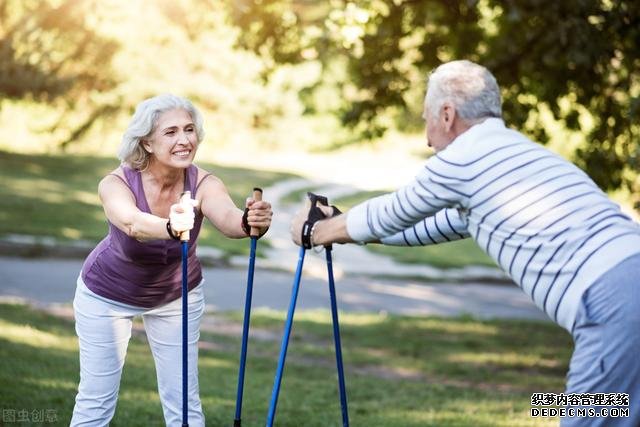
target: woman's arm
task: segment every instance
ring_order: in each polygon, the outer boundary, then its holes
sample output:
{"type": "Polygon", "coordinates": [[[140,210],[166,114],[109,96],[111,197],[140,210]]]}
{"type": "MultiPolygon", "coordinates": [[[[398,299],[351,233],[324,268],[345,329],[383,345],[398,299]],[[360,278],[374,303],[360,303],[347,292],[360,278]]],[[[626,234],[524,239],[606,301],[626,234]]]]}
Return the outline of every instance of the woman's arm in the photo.
{"type": "MultiPolygon", "coordinates": [[[[200,202],[201,210],[204,216],[224,235],[231,238],[241,238],[248,237],[242,225],[242,218],[244,211],[236,207],[227,190],[223,182],[218,178],[212,175],[208,175],[200,185],[197,196],[200,202]]],[[[261,235],[270,226],[272,214],[270,202],[262,201],[257,202],[249,199],[246,205],[249,209],[247,220],[250,227],[256,227],[261,229],[261,235]]]]}
{"type": "Polygon", "coordinates": [[[168,219],[160,217],[147,213],[141,211],[136,205],[135,197],[121,179],[113,175],[108,175],[99,182],[98,191],[107,219],[111,223],[129,236],[139,241],[144,241],[158,239],[170,239],[166,226],[168,219]]]}

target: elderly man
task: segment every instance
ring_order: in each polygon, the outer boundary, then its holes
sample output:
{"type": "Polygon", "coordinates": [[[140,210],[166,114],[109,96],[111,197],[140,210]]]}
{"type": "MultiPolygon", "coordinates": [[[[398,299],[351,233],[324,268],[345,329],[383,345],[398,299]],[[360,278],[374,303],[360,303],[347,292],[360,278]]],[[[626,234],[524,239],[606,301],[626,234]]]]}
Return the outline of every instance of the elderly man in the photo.
{"type": "Polygon", "coordinates": [[[517,132],[506,127],[502,119],[500,92],[496,80],[486,68],[468,61],[454,61],[439,66],[429,77],[424,107],[428,143],[436,152],[425,164],[412,182],[392,193],[366,201],[345,213],[302,227],[307,218],[308,206],[300,212],[291,224],[294,243],[309,242],[310,246],[352,242],[378,242],[391,245],[425,245],[472,237],[547,315],[573,335],[575,345],[567,381],[567,393],[627,393],[630,401],[630,416],[622,418],[582,417],[569,413],[562,420],[563,426],[640,425],[640,333],[640,226],[621,212],[583,171],[517,132]]]}

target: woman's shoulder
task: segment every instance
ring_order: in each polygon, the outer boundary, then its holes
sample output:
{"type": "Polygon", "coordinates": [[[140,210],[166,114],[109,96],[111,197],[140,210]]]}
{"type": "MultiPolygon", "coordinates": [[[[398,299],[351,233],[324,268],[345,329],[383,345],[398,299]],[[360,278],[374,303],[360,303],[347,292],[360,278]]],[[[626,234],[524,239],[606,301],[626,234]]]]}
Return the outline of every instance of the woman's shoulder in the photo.
{"type": "Polygon", "coordinates": [[[124,166],[121,165],[111,171],[109,173],[105,175],[105,178],[112,176],[115,176],[113,175],[123,178],[125,178],[124,166]]]}
{"type": "Polygon", "coordinates": [[[207,170],[199,166],[195,165],[194,166],[197,171],[197,176],[196,185],[199,186],[204,183],[208,181],[215,182],[222,182],[214,173],[207,170]]]}
{"type": "Polygon", "coordinates": [[[99,183],[99,187],[109,186],[108,187],[125,185],[128,188],[130,188],[130,181],[125,170],[126,167],[121,165],[115,169],[108,173],[101,179],[99,183]]]}
{"type": "Polygon", "coordinates": [[[108,182],[113,180],[122,181],[127,181],[127,177],[124,168],[125,167],[121,165],[111,171],[104,176],[101,180],[101,182],[108,182]]]}
{"type": "Polygon", "coordinates": [[[197,177],[194,194],[197,194],[201,197],[206,195],[210,196],[214,196],[223,193],[227,193],[226,187],[223,181],[215,174],[202,168],[196,166],[198,169],[197,177]]]}

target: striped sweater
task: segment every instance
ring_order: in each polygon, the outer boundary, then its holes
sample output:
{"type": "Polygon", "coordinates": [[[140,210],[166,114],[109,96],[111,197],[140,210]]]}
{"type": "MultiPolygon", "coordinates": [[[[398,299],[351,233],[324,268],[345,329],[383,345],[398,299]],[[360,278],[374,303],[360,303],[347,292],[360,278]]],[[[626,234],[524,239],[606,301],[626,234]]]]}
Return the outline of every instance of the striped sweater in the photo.
{"type": "Polygon", "coordinates": [[[506,128],[502,120],[492,118],[474,126],[459,136],[445,149],[429,159],[413,181],[394,192],[369,200],[351,209],[347,216],[347,231],[353,240],[363,242],[379,239],[386,245],[427,245],[470,237],[558,324],[571,332],[583,292],[601,275],[629,256],[640,252],[640,226],[629,218],[580,169],[517,132],[506,128]]]}

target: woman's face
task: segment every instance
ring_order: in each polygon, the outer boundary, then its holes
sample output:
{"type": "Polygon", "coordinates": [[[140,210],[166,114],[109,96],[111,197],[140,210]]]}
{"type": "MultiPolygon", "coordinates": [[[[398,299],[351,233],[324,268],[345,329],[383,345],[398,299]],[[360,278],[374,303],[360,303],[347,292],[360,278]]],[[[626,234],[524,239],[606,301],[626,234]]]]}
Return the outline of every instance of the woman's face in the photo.
{"type": "Polygon", "coordinates": [[[182,109],[173,109],[164,112],[159,116],[156,127],[150,136],[143,141],[145,149],[158,161],[169,166],[180,168],[186,168],[192,163],[198,146],[198,139],[195,125],[189,113],[182,109]]]}

